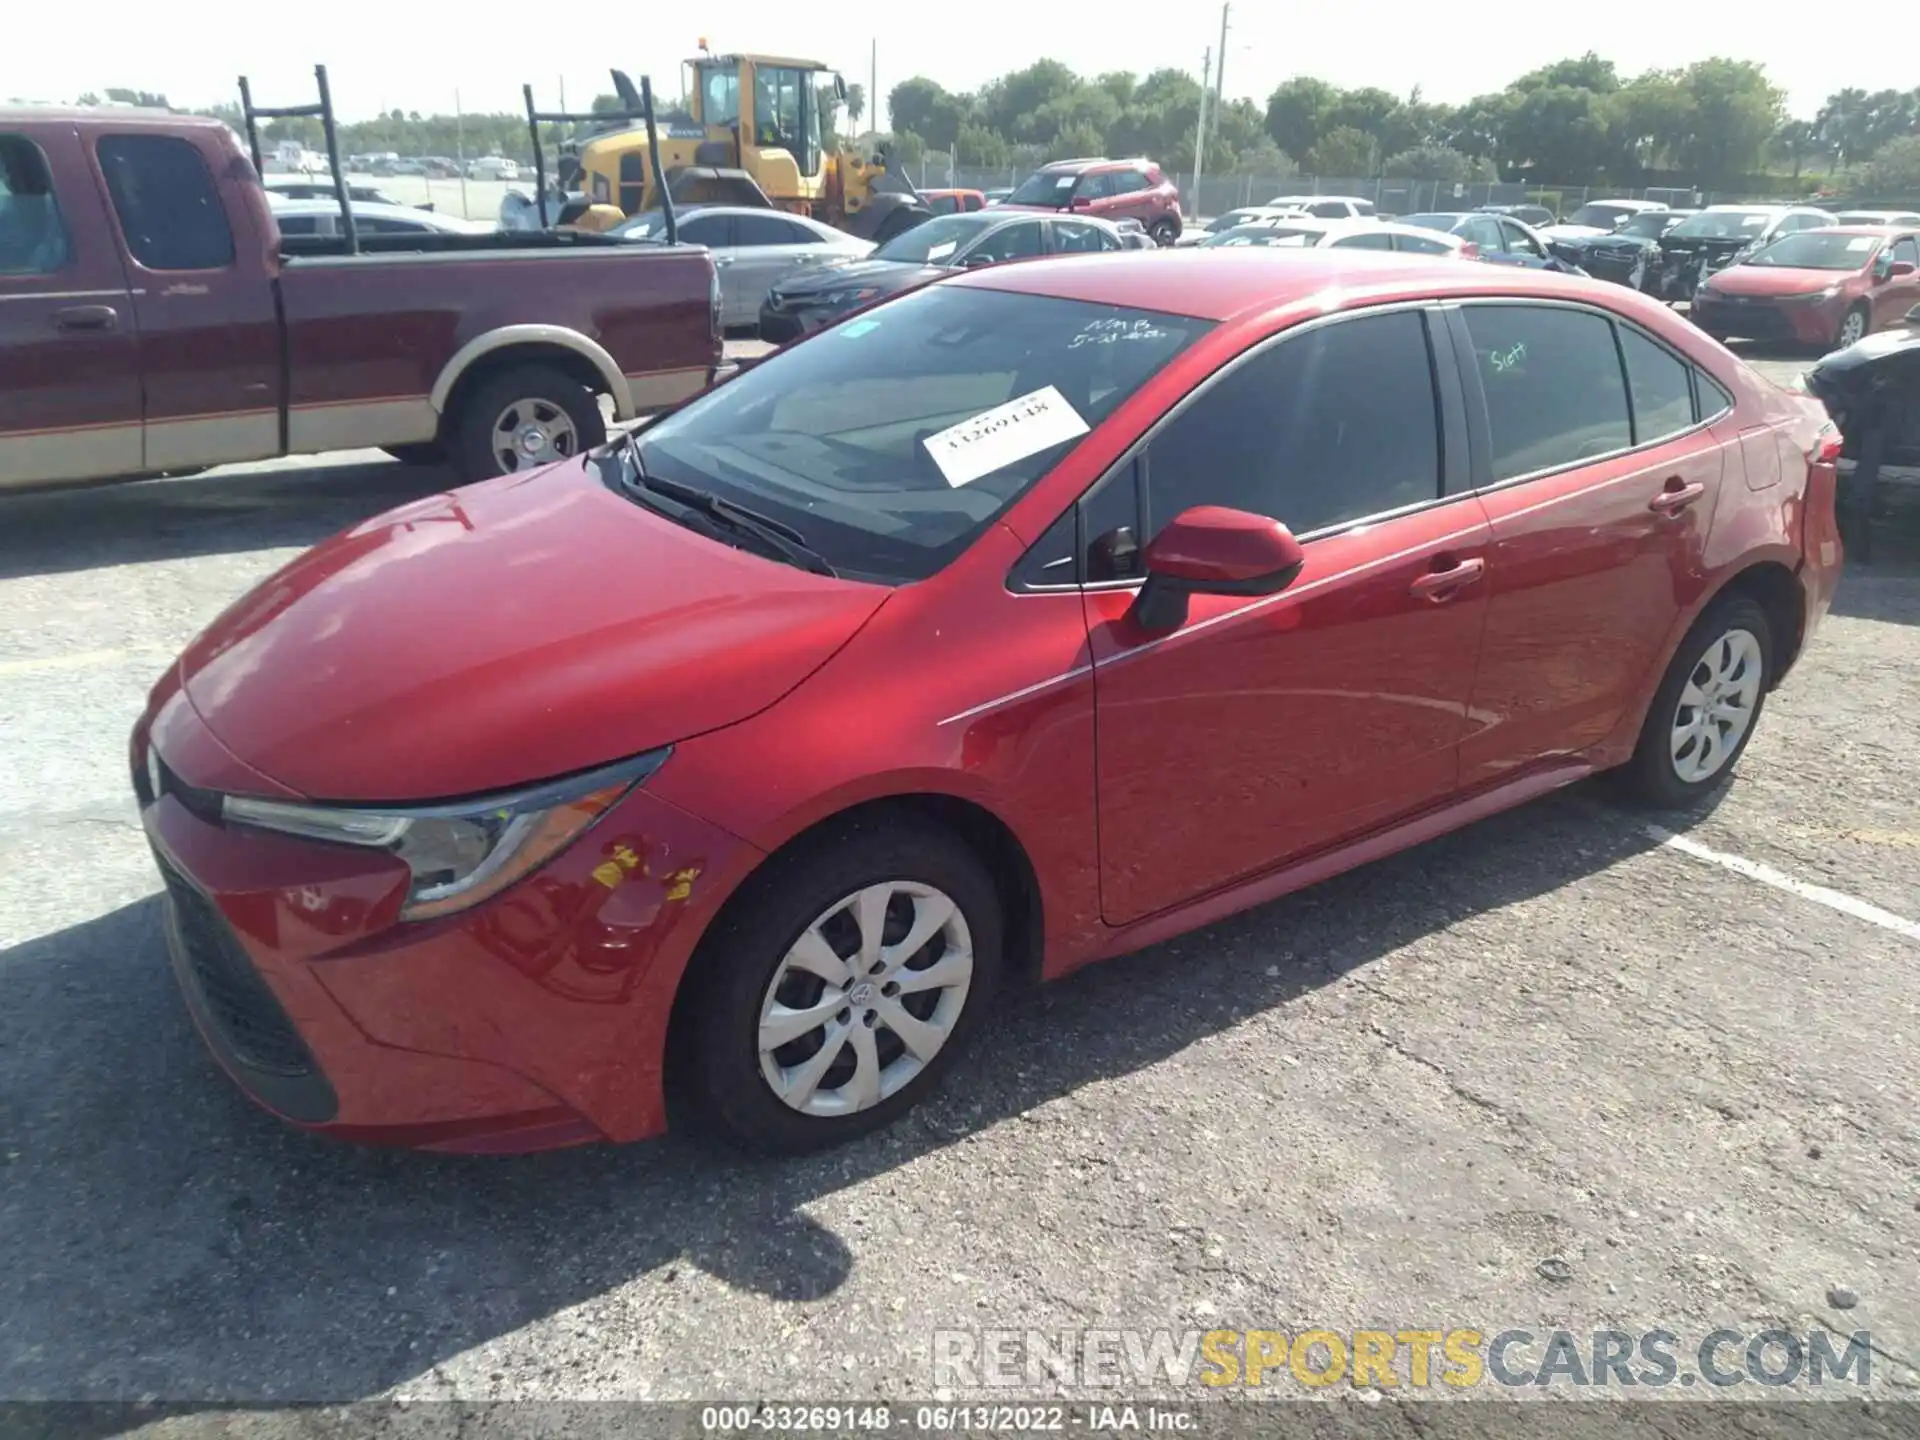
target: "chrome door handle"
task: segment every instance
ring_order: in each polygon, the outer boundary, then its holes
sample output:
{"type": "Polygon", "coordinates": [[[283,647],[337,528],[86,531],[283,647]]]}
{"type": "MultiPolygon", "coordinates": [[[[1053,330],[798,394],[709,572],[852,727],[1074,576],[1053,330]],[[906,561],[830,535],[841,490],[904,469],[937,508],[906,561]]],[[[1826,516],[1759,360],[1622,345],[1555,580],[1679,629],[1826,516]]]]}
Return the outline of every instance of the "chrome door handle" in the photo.
{"type": "Polygon", "coordinates": [[[1702,482],[1681,483],[1675,477],[1667,482],[1667,487],[1649,501],[1649,508],[1657,513],[1676,514],[1682,511],[1705,493],[1706,487],[1702,482]]]}
{"type": "Polygon", "coordinates": [[[52,318],[56,328],[66,331],[110,331],[117,328],[118,313],[114,307],[106,305],[89,305],[63,308],[53,311],[52,318]]]}
{"type": "MultiPolygon", "coordinates": [[[[1486,563],[1482,557],[1472,557],[1442,569],[1437,569],[1416,578],[1409,587],[1413,596],[1436,604],[1444,602],[1463,589],[1479,581],[1484,575],[1486,563]]],[[[1447,557],[1435,557],[1437,563],[1447,557]]]]}

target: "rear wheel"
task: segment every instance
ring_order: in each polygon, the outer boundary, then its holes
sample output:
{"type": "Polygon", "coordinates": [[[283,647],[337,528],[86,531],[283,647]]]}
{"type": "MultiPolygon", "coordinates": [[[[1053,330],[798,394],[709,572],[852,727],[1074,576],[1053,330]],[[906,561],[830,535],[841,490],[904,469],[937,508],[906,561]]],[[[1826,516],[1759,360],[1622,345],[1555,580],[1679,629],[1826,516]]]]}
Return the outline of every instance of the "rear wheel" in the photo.
{"type": "Polygon", "coordinates": [[[932,1090],[974,1029],[995,988],[1001,962],[1002,920],[997,889],[979,860],[957,835],[909,816],[856,820],[782,859],[718,923],[702,947],[677,1052],[701,1116],[739,1146],[766,1152],[799,1153],[837,1144],[890,1122],[932,1090]]]}
{"type": "Polygon", "coordinates": [[[582,453],[606,440],[605,423],[595,394],[563,372],[543,363],[517,366],[483,381],[466,397],[454,422],[456,466],[461,479],[469,482],[535,468],[582,453]]]}
{"type": "Polygon", "coordinates": [[[1702,615],[1679,646],[1645,719],[1636,750],[1622,777],[1635,797],[1656,808],[1686,807],[1725,780],[1749,742],[1773,679],[1772,631],[1765,611],[1753,599],[1736,595],[1719,600],[1702,615]]]}
{"type": "Polygon", "coordinates": [[[1165,216],[1155,221],[1149,228],[1149,233],[1158,246],[1167,247],[1174,245],[1180,235],[1180,226],[1171,216],[1165,216]]]}

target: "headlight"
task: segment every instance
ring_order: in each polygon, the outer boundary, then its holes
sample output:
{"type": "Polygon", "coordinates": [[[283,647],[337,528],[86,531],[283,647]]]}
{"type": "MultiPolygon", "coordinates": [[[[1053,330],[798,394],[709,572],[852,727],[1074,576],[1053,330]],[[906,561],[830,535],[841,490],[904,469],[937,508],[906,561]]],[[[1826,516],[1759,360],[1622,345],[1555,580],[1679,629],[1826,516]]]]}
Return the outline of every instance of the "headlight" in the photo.
{"type": "Polygon", "coordinates": [[[242,796],[223,797],[222,816],[231,822],[324,842],[388,851],[405,862],[412,873],[411,889],[399,916],[403,920],[423,920],[459,911],[491,897],[538,868],[585,832],[614,804],[658,769],[672,751],[667,747],[586,773],[502,794],[447,805],[358,808],[283,803],[242,796]]]}
{"type": "Polygon", "coordinates": [[[821,296],[822,303],[831,306],[836,306],[859,303],[877,296],[881,292],[875,287],[863,287],[829,291],[821,296]]]}

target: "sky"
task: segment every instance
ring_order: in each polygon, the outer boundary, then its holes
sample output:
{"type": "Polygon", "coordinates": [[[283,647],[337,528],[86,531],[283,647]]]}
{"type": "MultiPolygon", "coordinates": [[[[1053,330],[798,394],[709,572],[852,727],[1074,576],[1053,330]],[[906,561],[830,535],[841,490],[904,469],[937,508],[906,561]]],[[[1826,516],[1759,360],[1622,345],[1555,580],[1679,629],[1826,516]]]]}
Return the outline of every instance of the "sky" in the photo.
{"type": "MultiPolygon", "coordinates": [[[[711,7],[591,6],[427,5],[417,0],[330,0],[324,7],[278,7],[228,0],[96,0],[85,4],[83,33],[64,6],[17,0],[0,51],[0,99],[63,101],[112,85],[163,91],[176,106],[234,99],[236,75],[248,74],[258,104],[298,104],[312,98],[312,65],[327,63],[338,114],[349,121],[389,108],[451,112],[456,98],[467,111],[519,110],[521,84],[532,82],[540,108],[585,107],[595,92],[609,89],[605,65],[651,74],[662,93],[678,94],[678,66],[706,38],[714,50],[748,50],[817,60],[841,70],[849,83],[870,84],[870,47],[877,45],[879,94],[915,73],[962,91],[1042,57],[1055,57],[1083,73],[1181,66],[1198,75],[1206,47],[1219,45],[1220,11],[1199,5],[1135,6],[1151,23],[1121,23],[1119,6],[1043,6],[1028,0],[969,0],[958,6],[817,7],[772,0],[733,0],[711,7]],[[619,37],[605,57],[587,53],[601,35],[619,37]]],[[[1599,27],[1593,8],[1544,1],[1517,9],[1395,0],[1343,0],[1338,9],[1240,1],[1230,15],[1225,77],[1228,94],[1263,98],[1284,78],[1306,72],[1347,88],[1371,84],[1404,96],[1417,85],[1429,101],[1456,102],[1499,87],[1530,68],[1595,47],[1626,75],[1719,55],[1762,62],[1797,116],[1810,117],[1828,93],[1845,86],[1910,88],[1917,78],[1911,49],[1809,38],[1805,5],[1757,0],[1716,24],[1710,10],[1620,11],[1621,23],[1599,27]]]]}

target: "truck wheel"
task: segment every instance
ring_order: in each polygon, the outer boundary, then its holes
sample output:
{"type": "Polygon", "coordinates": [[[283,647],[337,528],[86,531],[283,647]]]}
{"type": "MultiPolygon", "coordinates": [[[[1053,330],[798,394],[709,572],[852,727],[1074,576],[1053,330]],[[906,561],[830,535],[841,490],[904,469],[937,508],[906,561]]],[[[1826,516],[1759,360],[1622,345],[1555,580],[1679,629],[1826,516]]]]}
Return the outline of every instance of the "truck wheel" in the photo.
{"type": "Polygon", "coordinates": [[[456,472],[463,481],[471,482],[543,466],[579,454],[605,442],[605,424],[595,395],[580,383],[550,365],[530,364],[509,369],[484,381],[466,397],[454,422],[456,472]]]}
{"type": "Polygon", "coordinates": [[[408,466],[428,466],[442,463],[447,457],[444,449],[437,441],[380,447],[390,456],[408,466]]]}
{"type": "Polygon", "coordinates": [[[1168,216],[1155,221],[1149,229],[1149,233],[1157,245],[1164,248],[1172,246],[1179,237],[1180,229],[1179,223],[1168,216]]]}

